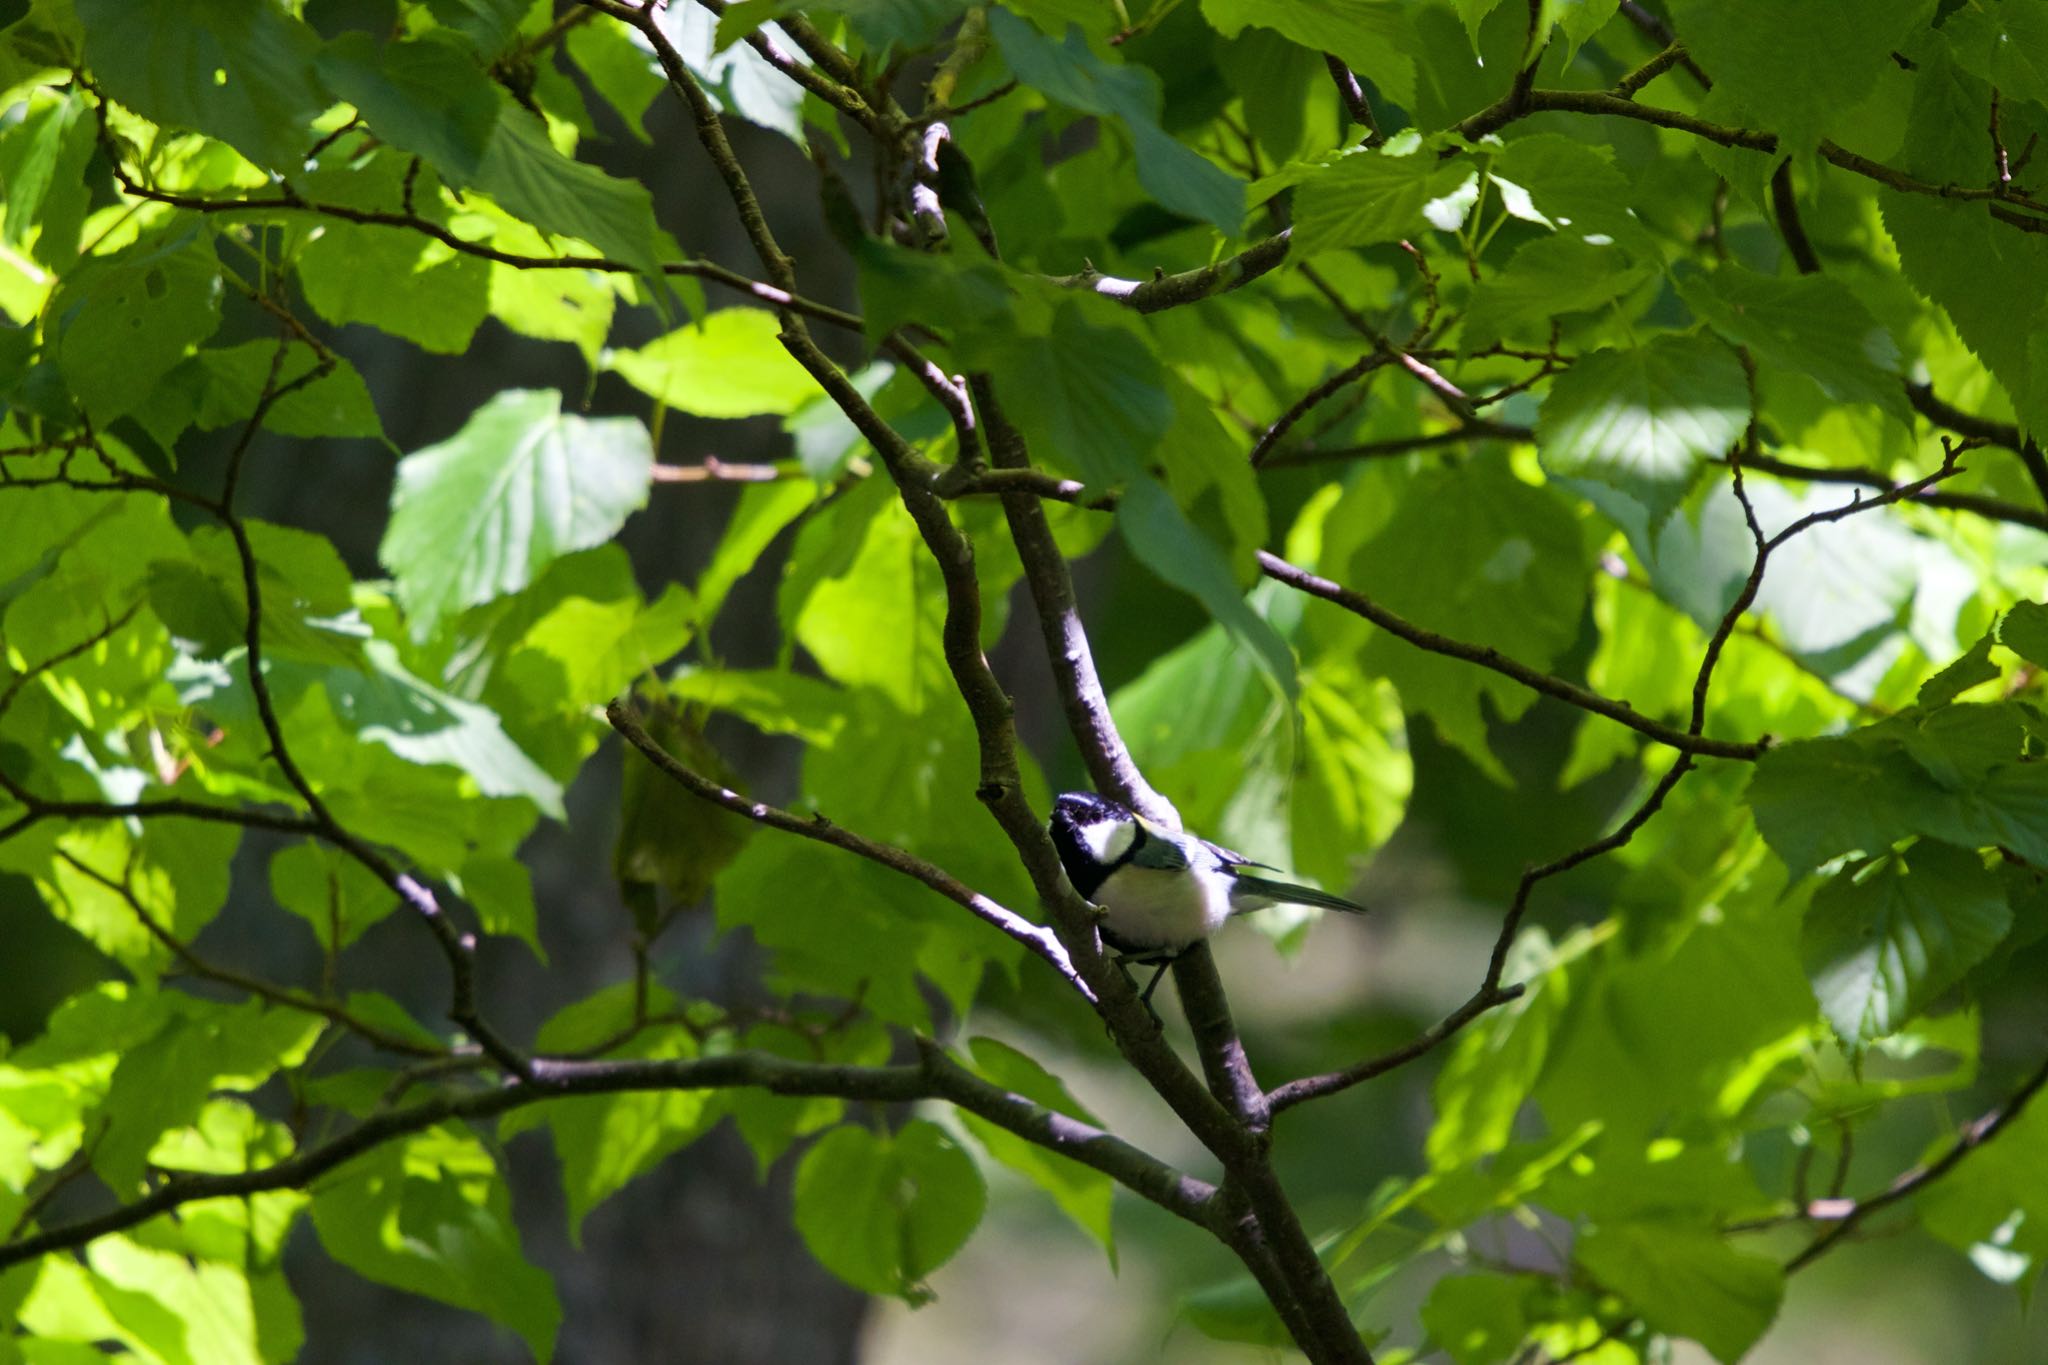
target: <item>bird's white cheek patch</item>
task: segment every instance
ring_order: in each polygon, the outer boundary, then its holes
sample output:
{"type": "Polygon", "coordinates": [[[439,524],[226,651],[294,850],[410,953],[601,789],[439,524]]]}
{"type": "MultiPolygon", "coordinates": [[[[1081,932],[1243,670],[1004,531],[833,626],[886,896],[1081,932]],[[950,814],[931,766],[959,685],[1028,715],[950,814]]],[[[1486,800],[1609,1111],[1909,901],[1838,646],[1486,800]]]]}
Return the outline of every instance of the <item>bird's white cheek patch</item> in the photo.
{"type": "Polygon", "coordinates": [[[1128,820],[1090,824],[1082,828],[1081,836],[1098,863],[1105,865],[1116,863],[1128,851],[1136,836],[1136,827],[1128,820]]]}

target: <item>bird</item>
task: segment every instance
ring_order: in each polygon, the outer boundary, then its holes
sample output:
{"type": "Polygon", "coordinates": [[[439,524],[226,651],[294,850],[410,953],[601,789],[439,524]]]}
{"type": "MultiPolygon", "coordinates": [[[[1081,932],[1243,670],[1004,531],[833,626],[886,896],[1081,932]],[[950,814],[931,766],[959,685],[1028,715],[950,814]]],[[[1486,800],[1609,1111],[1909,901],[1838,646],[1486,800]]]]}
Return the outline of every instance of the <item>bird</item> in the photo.
{"type": "Polygon", "coordinates": [[[1193,945],[1218,931],[1229,918],[1280,903],[1308,905],[1350,913],[1366,913],[1366,907],[1337,895],[1255,874],[1251,869],[1277,870],[1195,835],[1167,829],[1114,800],[1093,792],[1072,791],[1056,797],[1048,829],[1069,881],[1081,896],[1102,909],[1101,937],[1127,961],[1160,966],[1141,997],[1147,1004],[1167,965],[1193,945]]]}

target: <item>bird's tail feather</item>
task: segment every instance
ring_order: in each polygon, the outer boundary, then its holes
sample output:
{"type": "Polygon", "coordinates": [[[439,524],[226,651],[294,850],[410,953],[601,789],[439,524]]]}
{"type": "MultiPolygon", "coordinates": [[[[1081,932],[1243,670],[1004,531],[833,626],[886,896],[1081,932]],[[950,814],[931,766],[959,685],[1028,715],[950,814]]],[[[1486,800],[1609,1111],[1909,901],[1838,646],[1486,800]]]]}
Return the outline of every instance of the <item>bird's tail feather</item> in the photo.
{"type": "Polygon", "coordinates": [[[1366,907],[1344,898],[1312,888],[1237,872],[1234,879],[1236,891],[1279,902],[1307,905],[1350,913],[1367,913],[1366,907]]]}

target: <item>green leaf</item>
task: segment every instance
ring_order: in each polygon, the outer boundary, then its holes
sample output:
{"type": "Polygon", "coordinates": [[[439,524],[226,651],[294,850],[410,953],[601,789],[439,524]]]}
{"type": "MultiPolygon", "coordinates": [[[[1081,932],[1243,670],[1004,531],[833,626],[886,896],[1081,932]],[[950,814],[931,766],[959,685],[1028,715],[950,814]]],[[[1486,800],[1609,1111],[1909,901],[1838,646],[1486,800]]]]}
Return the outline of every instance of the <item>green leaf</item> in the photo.
{"type": "Polygon", "coordinates": [[[272,856],[269,866],[270,889],[278,904],[307,922],[326,952],[339,952],[397,907],[397,896],[378,878],[358,862],[314,841],[303,841],[285,847],[272,856]]]}
{"type": "Polygon", "coordinates": [[[1838,872],[1814,897],[1805,921],[1803,951],[1824,1013],[1844,1042],[1853,1046],[1895,1032],[1988,955],[2010,928],[2012,918],[2002,887],[1977,853],[1924,839],[1903,853],[1889,854],[1838,872]]]}
{"type": "Polygon", "coordinates": [[[1639,287],[1652,274],[1650,265],[1631,263],[1620,246],[1592,243],[1575,236],[1553,235],[1523,243],[1503,266],[1489,270],[1473,290],[1471,307],[1461,326],[1461,342],[1468,349],[1481,349],[1503,338],[1545,340],[1555,318],[1599,309],[1639,287]]]}
{"type": "Polygon", "coordinates": [[[320,316],[335,324],[364,323],[410,341],[431,353],[462,353],[489,310],[491,269],[488,262],[456,251],[419,233],[327,220],[308,234],[296,257],[296,271],[308,302],[320,316]]]}
{"type": "Polygon", "coordinates": [[[1731,5],[1717,0],[1674,0],[1672,18],[1690,53],[1707,71],[1716,73],[1714,95],[1779,137],[1781,153],[1806,153],[1862,101],[1909,27],[1932,10],[1932,0],[1816,0],[1792,6],[1731,5]]]}
{"type": "Polygon", "coordinates": [[[1470,170],[1439,162],[1431,146],[1406,137],[1379,150],[1356,150],[1307,178],[1296,193],[1293,248],[1305,257],[1327,250],[1396,241],[1422,231],[1424,203],[1449,191],[1470,170]]]}
{"type": "Polygon", "coordinates": [[[320,52],[317,65],[321,76],[338,96],[348,101],[382,140],[403,151],[425,158],[449,183],[463,188],[476,180],[507,101],[464,44],[432,35],[419,40],[378,43],[366,32],[344,33],[320,52]]]}
{"type": "MultiPolygon", "coordinates": [[[[1025,1177],[1054,1200],[1063,1213],[1107,1252],[1113,1270],[1117,1263],[1111,1223],[1114,1182],[1106,1175],[1020,1137],[964,1109],[958,1116],[991,1157],[1025,1177]]],[[[1028,1056],[994,1038],[976,1037],[968,1043],[976,1073],[1015,1095],[1087,1123],[1099,1125],[1099,1120],[1074,1099],[1063,1083],[1028,1056]]]]}
{"type": "Polygon", "coordinates": [[[2001,676],[2001,671],[1988,659],[1993,636],[1988,632],[1968,651],[1925,682],[1919,690],[1915,701],[1920,707],[1929,708],[1945,705],[1962,693],[2001,676]]]}
{"type": "Polygon", "coordinates": [[[378,1147],[323,1179],[313,1192],[312,1222],[329,1257],[368,1279],[484,1315],[519,1334],[537,1362],[550,1360],[562,1313],[551,1278],[524,1258],[511,1212],[509,1188],[488,1151],[469,1134],[444,1126],[378,1147]]]}
{"type": "Polygon", "coordinates": [[[637,181],[622,180],[556,151],[541,123],[521,109],[502,110],[476,171],[476,184],[507,211],[546,232],[581,239],[605,255],[628,264],[648,277],[660,298],[665,290],[659,261],[660,241],[648,189],[637,181]]]}
{"type": "MultiPolygon", "coordinates": [[[[1416,624],[1468,641],[1490,645],[1532,667],[1548,669],[1576,637],[1585,598],[1584,551],[1579,528],[1559,497],[1513,477],[1498,460],[1479,459],[1452,470],[1428,470],[1416,478],[1383,528],[1358,550],[1346,570],[1332,564],[1328,572],[1416,624]]],[[[1533,704],[1534,695],[1520,685],[1375,631],[1360,658],[1365,671],[1391,679],[1409,711],[1428,715],[1443,736],[1503,782],[1507,776],[1490,754],[1482,698],[1502,720],[1516,719],[1533,704]]]]}
{"type": "MultiPolygon", "coordinates": [[[[193,421],[203,430],[213,430],[249,418],[268,384],[280,390],[311,373],[319,361],[300,348],[291,349],[272,380],[272,363],[277,343],[258,340],[230,347],[202,349],[194,359],[206,376],[206,387],[193,421]]],[[[347,359],[334,355],[330,372],[286,393],[272,403],[264,415],[264,426],[283,435],[307,438],[361,437],[383,439],[384,431],[373,400],[359,371],[347,359]]]]}
{"type": "Polygon", "coordinates": [[[1942,14],[1938,28],[1959,67],[2002,91],[2006,98],[2029,99],[2048,106],[2048,12],[2023,0],[1991,0],[1987,3],[1955,8],[1942,14]]]}
{"type": "MultiPolygon", "coordinates": [[[[654,1090],[565,1099],[526,1113],[539,1115],[552,1133],[561,1167],[571,1235],[578,1244],[585,1219],[597,1206],[671,1154],[699,1138],[723,1112],[714,1091],[654,1090]]],[[[557,1055],[579,1053],[629,1030],[634,1022],[633,986],[621,982],[560,1010],[541,1027],[535,1040],[540,1050],[557,1055]]],[[[687,1030],[670,1024],[641,1030],[627,1043],[604,1054],[608,1057],[639,1060],[688,1060],[699,1052],[687,1030]]],[[[675,998],[656,986],[646,1004],[651,1013],[669,1013],[678,1007],[675,998]]]]}
{"type": "Polygon", "coordinates": [[[915,1304],[931,1297],[920,1281],[961,1247],[979,1221],[987,1194],[973,1162],[937,1125],[914,1119],[892,1138],[857,1127],[837,1127],[812,1147],[797,1168],[794,1190],[796,1227],[813,1255],[831,1272],[866,1292],[899,1296],[915,1304]]]}
{"type": "Polygon", "coordinates": [[[280,172],[296,172],[315,137],[310,126],[327,104],[312,68],[319,40],[312,30],[282,7],[265,0],[160,0],[139,8],[122,0],[77,0],[76,13],[85,34],[88,61],[108,94],[160,123],[193,129],[221,139],[254,161],[280,172]]]}
{"type": "Polygon", "coordinates": [[[1129,329],[1090,321],[1080,300],[1067,300],[1058,306],[1046,336],[1019,336],[1003,348],[996,365],[1005,412],[1027,436],[1036,455],[1094,485],[1116,484],[1143,470],[1175,419],[1175,407],[1157,357],[1129,329]]]}
{"type": "Polygon", "coordinates": [[[1397,104],[1407,105],[1412,101],[1415,67],[1407,51],[1407,19],[1396,0],[1202,0],[1202,16],[1225,37],[1234,37],[1249,24],[1270,28],[1310,51],[1335,53],[1354,71],[1368,77],[1397,104]]]}
{"type": "MultiPolygon", "coordinates": [[[[685,64],[722,109],[756,125],[781,133],[802,145],[804,141],[804,90],[751,48],[739,42],[719,52],[714,38],[719,16],[702,6],[667,5],[657,8],[652,15],[685,64]]],[[[646,57],[653,76],[665,85],[667,80],[652,52],[646,57]]]]}
{"type": "Polygon", "coordinates": [[[103,425],[134,409],[175,365],[215,331],[220,321],[221,280],[209,233],[196,224],[142,241],[111,257],[96,257],[69,276],[50,300],[48,317],[56,333],[56,356],[61,373],[87,414],[103,425]]]}
{"type": "MultiPolygon", "coordinates": [[[[2048,236],[2016,231],[1972,206],[1930,196],[1883,190],[1879,196],[1885,226],[1898,252],[1901,272],[1913,288],[1944,309],[1960,337],[2008,393],[2024,427],[2048,428],[2048,372],[2039,371],[2031,343],[2048,317],[2048,236]]],[[[1986,137],[1982,126],[1990,88],[1955,71],[1946,61],[1929,60],[1915,73],[1911,114],[1903,156],[1905,167],[1925,180],[1976,183],[1983,176],[1986,137]]]]}
{"type": "Polygon", "coordinates": [[[92,1152],[95,1167],[115,1189],[132,1189],[140,1181],[146,1157],[164,1131],[192,1122],[215,1090],[249,1091],[259,1087],[279,1069],[302,1062],[326,1022],[316,1015],[290,1009],[266,1009],[257,1001],[227,1007],[177,994],[166,994],[167,1019],[153,1034],[124,1048],[110,1078],[102,1108],[104,1135],[92,1152]]]}
{"type": "Polygon", "coordinates": [[[1117,513],[1118,526],[1136,558],[1161,579],[1189,593],[1252,654],[1275,687],[1292,699],[1298,687],[1292,651],[1268,622],[1248,605],[1227,561],[1213,542],[1194,528],[1166,490],[1151,478],[1138,478],[1128,486],[1117,513]]]}
{"type": "Polygon", "coordinates": [[[83,95],[72,89],[52,101],[42,102],[17,126],[0,135],[0,178],[6,185],[6,213],[0,227],[0,240],[13,247],[24,247],[35,237],[35,257],[49,264],[68,266],[77,255],[77,230],[87,205],[88,191],[84,183],[85,167],[95,149],[94,126],[83,95]]]}
{"type": "Polygon", "coordinates": [[[1734,1250],[1715,1232],[1679,1224],[1636,1222],[1603,1224],[1580,1238],[1574,1248],[1574,1260],[1657,1330],[1696,1340],[1725,1365],[1733,1365],[1773,1322],[1783,1293],[1783,1274],[1775,1261],[1734,1250]]]}
{"type": "Polygon", "coordinates": [[[359,738],[380,744],[411,764],[454,767],[484,796],[523,797],[549,816],[563,818],[561,783],[539,767],[505,734],[500,717],[489,709],[435,688],[408,672],[389,643],[375,639],[364,646],[368,670],[331,669],[317,670],[279,663],[276,667],[280,690],[317,682],[349,729],[359,738]]]}
{"type": "Polygon", "coordinates": [[[1475,1274],[1447,1276],[1436,1283],[1419,1311],[1423,1325],[1457,1365],[1488,1365],[1508,1359],[1523,1339],[1529,1327],[1527,1313],[1538,1278],[1475,1274]]]}
{"type": "Polygon", "coordinates": [[[636,418],[589,419],[561,413],[558,392],[513,390],[501,393],[479,408],[454,437],[409,455],[400,462],[390,522],[378,554],[392,574],[416,636],[426,638],[445,615],[520,590],[557,556],[606,542],[646,499],[654,456],[646,430],[636,418]]]}
{"type": "Polygon", "coordinates": [[[1747,793],[1760,832],[1796,874],[1846,853],[1880,854],[1900,840],[1917,835],[1969,848],[2003,846],[2030,862],[2048,861],[2048,764],[2020,760],[2022,723],[2007,704],[1974,705],[1957,703],[1923,716],[1905,715],[1842,736],[1791,743],[1768,750],[1759,761],[1747,793]],[[1845,790],[1859,793],[1856,802],[1839,799],[1845,790]]]}
{"type": "Polygon", "coordinates": [[[1682,263],[1676,275],[1678,289],[1696,315],[1727,341],[1749,348],[1759,365],[1809,374],[1831,398],[1841,403],[1868,403],[1910,429],[1912,418],[1901,381],[1897,348],[1891,337],[1850,289],[1837,279],[1818,275],[1777,278],[1726,265],[1708,274],[1682,263]]]}
{"type": "Polygon", "coordinates": [[[736,418],[763,414],[788,415],[818,392],[816,383],[779,343],[780,326],[773,314],[757,308],[721,309],[637,349],[604,351],[600,363],[667,407],[705,417],[736,418]]]}
{"type": "Polygon", "coordinates": [[[1644,508],[1654,528],[1679,505],[1707,460],[1726,451],[1741,436],[1750,418],[1748,385],[1736,356],[1725,346],[1704,336],[1658,336],[1640,347],[1625,351],[1605,349],[1586,355],[1555,380],[1538,420],[1537,443],[1545,470],[1553,475],[1597,480],[1626,494],[1644,508]]]}
{"type": "Polygon", "coordinates": [[[1137,175],[1144,187],[1163,207],[1211,223],[1225,235],[1236,235],[1244,217],[1244,184],[1175,139],[1160,126],[1161,93],[1157,77],[1147,69],[1110,63],[1094,54],[1077,25],[1069,28],[1063,42],[1055,45],[1027,21],[1001,9],[990,11],[989,28],[1018,79],[1054,101],[1086,113],[1117,118],[1132,137],[1137,175]]]}
{"type": "Polygon", "coordinates": [[[701,623],[707,629],[713,622],[734,584],[756,567],[770,544],[792,523],[812,507],[818,495],[818,486],[806,480],[791,479],[747,487],[742,491],[710,561],[695,585],[701,623]]]}
{"type": "Polygon", "coordinates": [[[2048,668],[2048,604],[2024,602],[2014,606],[2000,621],[1997,630],[1998,642],[2038,667],[2048,668]]]}

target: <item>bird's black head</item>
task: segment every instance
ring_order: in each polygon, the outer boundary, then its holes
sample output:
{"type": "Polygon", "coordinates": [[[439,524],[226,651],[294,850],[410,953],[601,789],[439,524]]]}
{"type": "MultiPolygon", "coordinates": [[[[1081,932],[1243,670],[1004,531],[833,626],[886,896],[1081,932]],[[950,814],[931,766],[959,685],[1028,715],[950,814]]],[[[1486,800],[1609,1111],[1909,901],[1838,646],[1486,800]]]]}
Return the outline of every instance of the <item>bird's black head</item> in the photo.
{"type": "Polygon", "coordinates": [[[1085,898],[1091,898],[1111,872],[1117,868],[1134,844],[1134,834],[1114,837],[1119,829],[1136,830],[1136,817],[1128,807],[1093,792],[1066,792],[1056,798],[1048,828],[1064,869],[1075,890],[1085,898]]]}

